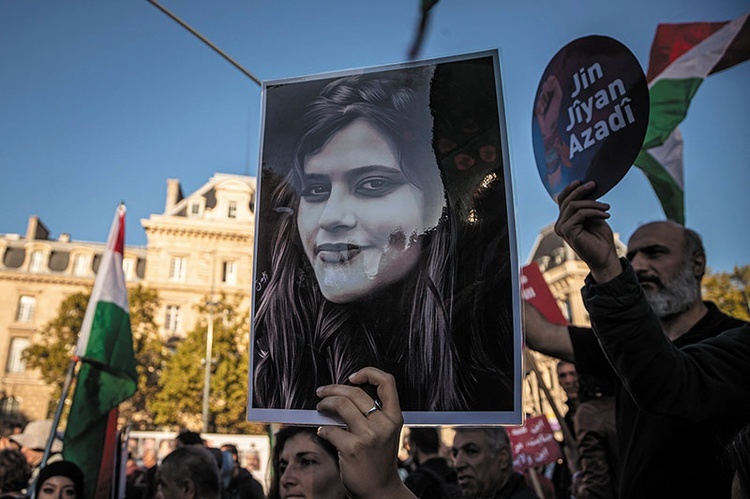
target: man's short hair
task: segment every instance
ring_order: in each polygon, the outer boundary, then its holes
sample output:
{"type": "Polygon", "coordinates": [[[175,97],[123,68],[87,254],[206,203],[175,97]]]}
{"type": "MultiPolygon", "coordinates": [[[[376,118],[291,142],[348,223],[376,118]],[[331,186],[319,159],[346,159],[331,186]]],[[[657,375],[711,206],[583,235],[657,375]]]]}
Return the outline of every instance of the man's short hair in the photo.
{"type": "Polygon", "coordinates": [[[194,484],[196,493],[196,497],[206,499],[220,499],[220,484],[219,467],[214,457],[207,448],[193,445],[179,448],[171,452],[163,461],[162,468],[168,470],[169,477],[178,482],[190,479],[194,484]]]}
{"type": "Polygon", "coordinates": [[[423,428],[410,428],[409,439],[410,444],[416,446],[418,449],[427,454],[436,454],[439,450],[440,441],[437,429],[430,427],[423,428]]]}
{"type": "Polygon", "coordinates": [[[502,427],[460,427],[455,429],[457,433],[463,431],[480,431],[484,433],[492,456],[496,456],[501,449],[510,448],[510,440],[507,431],[502,427]]]}
{"type": "Polygon", "coordinates": [[[686,227],[684,228],[685,240],[685,246],[686,254],[689,258],[696,254],[705,255],[705,249],[702,240],[701,236],[695,231],[686,227]]]}
{"type": "MultiPolygon", "coordinates": [[[[705,249],[700,235],[695,231],[686,227],[684,229],[684,235],[685,263],[689,264],[695,256],[702,256],[705,260],[705,249]]],[[[699,283],[703,276],[703,273],[697,278],[699,283]]]]}
{"type": "Polygon", "coordinates": [[[199,433],[187,430],[181,430],[176,437],[177,444],[184,446],[199,445],[204,445],[205,443],[199,433]]]}
{"type": "Polygon", "coordinates": [[[239,454],[237,446],[235,444],[228,443],[221,445],[221,447],[220,447],[222,451],[229,452],[233,457],[236,462],[239,458],[239,454]]]}

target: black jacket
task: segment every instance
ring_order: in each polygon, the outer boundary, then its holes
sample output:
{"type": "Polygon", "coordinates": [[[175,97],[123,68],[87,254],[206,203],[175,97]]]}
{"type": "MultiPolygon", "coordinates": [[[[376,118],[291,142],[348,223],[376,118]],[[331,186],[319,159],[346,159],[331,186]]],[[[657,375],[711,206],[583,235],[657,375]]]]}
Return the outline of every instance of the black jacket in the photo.
{"type": "Polygon", "coordinates": [[[685,334],[671,343],[665,336],[660,322],[650,309],[632,267],[623,259],[624,272],[609,282],[597,285],[589,277],[583,295],[596,336],[586,329],[569,328],[579,372],[606,375],[614,367],[620,379],[616,387],[617,405],[617,428],[622,472],[620,478],[620,498],[707,497],[729,497],[732,477],[722,460],[723,446],[742,426],[750,421],[750,328],[743,322],[723,314],[711,303],[706,303],[709,312],[685,334]]]}

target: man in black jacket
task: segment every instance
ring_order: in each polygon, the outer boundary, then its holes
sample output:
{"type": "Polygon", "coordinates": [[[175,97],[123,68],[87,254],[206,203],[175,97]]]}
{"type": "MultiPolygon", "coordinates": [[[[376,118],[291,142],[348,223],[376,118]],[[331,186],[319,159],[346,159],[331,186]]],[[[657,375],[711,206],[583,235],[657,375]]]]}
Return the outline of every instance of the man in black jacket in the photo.
{"type": "Polygon", "coordinates": [[[440,446],[440,440],[437,428],[431,427],[411,428],[405,439],[409,455],[417,467],[415,471],[409,474],[405,480],[406,486],[419,498],[426,498],[445,499],[461,497],[461,490],[457,483],[455,471],[444,457],[439,454],[440,446]]]}
{"type": "Polygon", "coordinates": [[[251,473],[240,465],[239,460],[239,453],[237,447],[233,444],[225,444],[221,446],[221,451],[229,453],[232,457],[233,465],[233,469],[230,482],[228,487],[226,487],[223,495],[225,499],[262,499],[265,497],[262,485],[253,477],[251,473]]]}
{"type": "Polygon", "coordinates": [[[572,327],[559,329],[548,324],[530,307],[526,307],[527,342],[531,348],[576,362],[579,372],[605,376],[614,367],[620,381],[617,386],[617,427],[622,465],[620,497],[729,497],[731,480],[721,463],[722,442],[750,419],[750,349],[748,329],[743,322],[720,313],[714,304],[701,301],[700,281],[705,271],[705,253],[697,233],[671,222],[652,223],[638,228],[628,243],[627,259],[618,260],[611,229],[607,223],[609,205],[588,199],[595,184],[574,182],[559,195],[560,213],[555,229],[588,265],[591,271],[582,294],[595,331],[572,327]]]}

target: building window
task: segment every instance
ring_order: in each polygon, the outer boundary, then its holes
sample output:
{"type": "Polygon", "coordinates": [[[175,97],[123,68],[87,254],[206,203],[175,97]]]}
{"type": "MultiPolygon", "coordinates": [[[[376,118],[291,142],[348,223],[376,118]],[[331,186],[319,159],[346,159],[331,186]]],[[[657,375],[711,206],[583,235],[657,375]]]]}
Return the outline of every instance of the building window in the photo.
{"type": "Polygon", "coordinates": [[[29,267],[30,272],[38,272],[42,271],[44,264],[44,256],[42,251],[34,251],[31,253],[29,267]]]}
{"type": "Polygon", "coordinates": [[[32,321],[36,302],[36,298],[32,296],[27,296],[25,295],[20,297],[18,304],[16,318],[16,322],[28,323],[32,321]]]}
{"type": "Polygon", "coordinates": [[[180,329],[181,317],[181,311],[179,306],[175,305],[169,305],[166,307],[165,322],[165,329],[170,332],[176,332],[180,329]]]}
{"type": "Polygon", "coordinates": [[[201,214],[201,204],[198,202],[193,202],[190,204],[189,213],[190,217],[199,217],[201,214]]]}
{"type": "Polygon", "coordinates": [[[171,261],[169,275],[170,280],[182,282],[185,281],[186,269],[186,259],[183,257],[173,257],[171,261]]]}
{"type": "Polygon", "coordinates": [[[228,218],[232,219],[237,218],[237,202],[235,201],[230,201],[228,207],[228,218]]]}
{"type": "Polygon", "coordinates": [[[567,299],[567,298],[563,300],[563,304],[562,311],[563,315],[568,322],[571,322],[572,318],[572,305],[569,299],[567,299]]]}
{"type": "Polygon", "coordinates": [[[29,338],[21,337],[16,337],[11,339],[6,368],[6,373],[17,374],[25,372],[26,364],[22,357],[23,351],[29,346],[30,342],[29,338]]]}
{"type": "Polygon", "coordinates": [[[222,282],[229,285],[235,285],[237,281],[237,263],[233,261],[226,261],[223,263],[222,276],[222,282]]]}
{"type": "Polygon", "coordinates": [[[87,255],[78,254],[74,256],[73,263],[73,274],[76,276],[84,276],[88,274],[88,270],[89,266],[88,263],[89,260],[87,255]]]}
{"type": "Polygon", "coordinates": [[[11,395],[7,397],[0,399],[0,415],[6,419],[12,420],[16,420],[19,416],[20,410],[20,403],[17,398],[11,395]]]}
{"type": "Polygon", "coordinates": [[[129,258],[123,260],[122,264],[123,274],[126,280],[131,280],[132,278],[133,264],[133,260],[129,258]]]}

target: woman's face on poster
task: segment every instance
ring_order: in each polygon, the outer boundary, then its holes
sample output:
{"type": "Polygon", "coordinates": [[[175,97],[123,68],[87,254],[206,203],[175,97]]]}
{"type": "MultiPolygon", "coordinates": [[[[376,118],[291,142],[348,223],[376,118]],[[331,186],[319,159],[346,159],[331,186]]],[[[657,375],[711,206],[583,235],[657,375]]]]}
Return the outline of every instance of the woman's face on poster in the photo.
{"type": "Polygon", "coordinates": [[[306,157],[303,166],[303,182],[297,222],[305,253],[312,266],[322,294],[328,300],[337,303],[353,302],[368,297],[401,279],[415,267],[422,249],[420,235],[437,225],[441,210],[426,210],[424,192],[410,181],[401,168],[398,151],[380,130],[365,120],[358,119],[335,133],[319,151],[306,157]]]}

